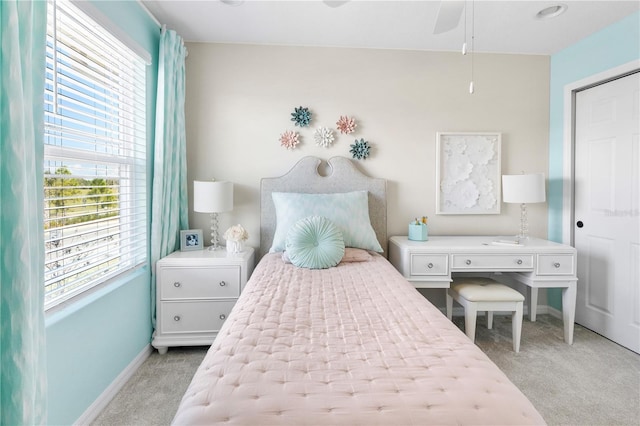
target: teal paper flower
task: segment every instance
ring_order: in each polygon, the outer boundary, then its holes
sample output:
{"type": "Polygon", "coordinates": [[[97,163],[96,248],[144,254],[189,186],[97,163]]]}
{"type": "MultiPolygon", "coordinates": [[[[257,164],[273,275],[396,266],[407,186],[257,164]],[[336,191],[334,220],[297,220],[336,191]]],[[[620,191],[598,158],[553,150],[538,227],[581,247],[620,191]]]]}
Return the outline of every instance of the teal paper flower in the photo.
{"type": "Polygon", "coordinates": [[[353,158],[358,159],[366,159],[370,154],[370,147],[369,143],[362,138],[361,140],[356,139],[354,144],[350,144],[351,148],[349,152],[352,154],[353,158]]]}
{"type": "Polygon", "coordinates": [[[295,123],[296,126],[303,127],[309,126],[312,117],[312,113],[310,112],[308,108],[300,106],[299,108],[294,108],[294,112],[290,114],[292,116],[291,120],[295,123]]]}

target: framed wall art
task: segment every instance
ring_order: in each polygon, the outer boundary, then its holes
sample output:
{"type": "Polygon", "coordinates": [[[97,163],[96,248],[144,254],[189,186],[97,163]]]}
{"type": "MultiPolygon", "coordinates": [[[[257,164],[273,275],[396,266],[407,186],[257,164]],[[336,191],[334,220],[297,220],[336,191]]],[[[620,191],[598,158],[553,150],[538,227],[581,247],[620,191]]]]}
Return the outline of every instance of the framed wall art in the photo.
{"type": "Polygon", "coordinates": [[[437,153],[436,176],[437,176],[436,209],[436,214],[499,214],[501,203],[500,181],[501,177],[501,133],[488,133],[438,132],[436,141],[437,153]]]}
{"type": "Polygon", "coordinates": [[[203,231],[200,229],[193,229],[189,230],[180,230],[180,250],[182,251],[203,250],[203,231]]]}

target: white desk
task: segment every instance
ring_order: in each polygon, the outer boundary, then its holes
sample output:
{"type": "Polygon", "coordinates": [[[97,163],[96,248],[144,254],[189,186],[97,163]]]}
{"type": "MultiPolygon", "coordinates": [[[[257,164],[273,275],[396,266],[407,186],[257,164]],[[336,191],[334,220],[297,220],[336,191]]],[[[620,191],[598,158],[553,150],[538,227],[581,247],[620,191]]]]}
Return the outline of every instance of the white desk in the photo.
{"type": "Polygon", "coordinates": [[[507,281],[510,277],[528,286],[529,316],[531,321],[535,321],[539,288],[562,288],[562,300],[564,331],[564,341],[572,345],[575,314],[577,278],[576,273],[576,249],[570,246],[535,238],[531,238],[521,245],[497,245],[492,242],[506,237],[488,236],[430,236],[428,241],[411,241],[405,236],[390,237],[389,246],[389,260],[399,270],[401,274],[417,288],[449,288],[453,274],[501,273],[491,278],[507,281]]]}

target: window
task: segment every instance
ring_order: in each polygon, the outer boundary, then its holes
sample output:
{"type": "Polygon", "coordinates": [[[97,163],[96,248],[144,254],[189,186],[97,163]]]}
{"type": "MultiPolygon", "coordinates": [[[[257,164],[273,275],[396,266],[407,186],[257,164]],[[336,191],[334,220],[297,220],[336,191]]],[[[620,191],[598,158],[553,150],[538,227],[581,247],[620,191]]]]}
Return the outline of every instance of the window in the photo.
{"type": "Polygon", "coordinates": [[[49,308],[146,261],[147,253],[146,160],[146,100],[145,61],[68,1],[48,0],[47,51],[45,97],[44,162],[45,308],[49,308]]]}

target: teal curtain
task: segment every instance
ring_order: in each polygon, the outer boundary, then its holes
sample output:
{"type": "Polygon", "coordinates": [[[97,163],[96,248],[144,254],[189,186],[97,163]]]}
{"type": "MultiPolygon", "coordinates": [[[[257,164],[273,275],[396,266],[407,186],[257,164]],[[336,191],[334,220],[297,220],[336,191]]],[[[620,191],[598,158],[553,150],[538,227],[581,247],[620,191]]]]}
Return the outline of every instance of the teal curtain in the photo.
{"type": "Polygon", "coordinates": [[[179,248],[180,229],[188,229],[188,199],[187,188],[186,139],[184,106],[185,100],[185,61],[187,52],[182,39],[176,32],[163,28],[160,41],[154,158],[153,185],[151,220],[151,260],[152,270],[151,291],[152,320],[155,327],[156,284],[155,265],[158,260],[179,248]]]}
{"type": "Polygon", "coordinates": [[[46,1],[2,0],[0,4],[0,144],[0,290],[1,294],[0,307],[1,326],[0,345],[1,360],[0,425],[29,425],[46,423],[46,374],[44,313],[43,153],[43,134],[46,28],[46,1]]]}

